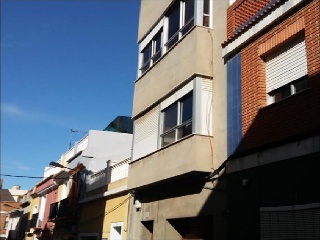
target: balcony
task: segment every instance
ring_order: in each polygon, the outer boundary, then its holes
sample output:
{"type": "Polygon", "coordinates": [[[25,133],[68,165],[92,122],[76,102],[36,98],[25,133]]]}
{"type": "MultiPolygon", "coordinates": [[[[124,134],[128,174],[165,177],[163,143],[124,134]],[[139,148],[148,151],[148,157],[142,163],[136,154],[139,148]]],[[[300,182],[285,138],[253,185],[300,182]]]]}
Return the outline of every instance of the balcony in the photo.
{"type": "Polygon", "coordinates": [[[73,216],[75,214],[77,206],[77,198],[73,197],[69,197],[64,199],[59,202],[52,203],[50,206],[50,210],[49,215],[48,217],[49,221],[58,221],[60,217],[61,218],[64,218],[73,216]]]}
{"type": "Polygon", "coordinates": [[[155,64],[151,67],[136,81],[135,86],[133,112],[133,116],[135,116],[160,99],[187,80],[195,74],[200,74],[208,76],[212,76],[212,57],[213,53],[211,37],[212,39],[213,30],[204,27],[196,26],[180,40],[155,64]]]}
{"type": "Polygon", "coordinates": [[[201,174],[212,171],[212,164],[213,160],[210,145],[209,137],[200,135],[191,135],[191,136],[174,143],[151,154],[145,157],[131,163],[129,168],[128,187],[130,189],[135,189],[154,184],[176,177],[185,177],[189,175],[201,174]]]}

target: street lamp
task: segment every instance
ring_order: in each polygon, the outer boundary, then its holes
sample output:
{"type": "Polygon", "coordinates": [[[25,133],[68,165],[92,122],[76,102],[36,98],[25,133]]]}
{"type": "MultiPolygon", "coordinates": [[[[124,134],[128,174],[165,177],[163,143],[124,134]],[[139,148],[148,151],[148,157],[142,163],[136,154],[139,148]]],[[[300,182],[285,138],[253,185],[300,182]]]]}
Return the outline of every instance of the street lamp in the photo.
{"type": "Polygon", "coordinates": [[[49,165],[50,166],[62,168],[65,168],[71,170],[73,169],[64,166],[56,162],[50,162],[49,165]]]}

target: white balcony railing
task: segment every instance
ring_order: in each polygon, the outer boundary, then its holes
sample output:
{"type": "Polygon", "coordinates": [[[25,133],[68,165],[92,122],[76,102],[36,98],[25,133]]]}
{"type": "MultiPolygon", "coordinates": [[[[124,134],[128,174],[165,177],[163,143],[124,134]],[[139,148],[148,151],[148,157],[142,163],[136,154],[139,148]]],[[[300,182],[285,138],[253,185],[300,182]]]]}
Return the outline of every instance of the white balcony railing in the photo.
{"type": "Polygon", "coordinates": [[[117,163],[111,167],[111,182],[115,182],[116,181],[127,177],[128,175],[128,168],[130,160],[130,158],[125,159],[117,163]]]}
{"type": "Polygon", "coordinates": [[[127,177],[128,175],[128,168],[130,160],[130,158],[121,161],[110,167],[110,171],[109,172],[107,168],[101,170],[98,172],[88,176],[87,178],[86,189],[87,192],[98,188],[108,184],[108,183],[113,182],[127,177]],[[110,173],[111,171],[110,181],[111,182],[109,182],[109,178],[108,173],[110,173]]]}

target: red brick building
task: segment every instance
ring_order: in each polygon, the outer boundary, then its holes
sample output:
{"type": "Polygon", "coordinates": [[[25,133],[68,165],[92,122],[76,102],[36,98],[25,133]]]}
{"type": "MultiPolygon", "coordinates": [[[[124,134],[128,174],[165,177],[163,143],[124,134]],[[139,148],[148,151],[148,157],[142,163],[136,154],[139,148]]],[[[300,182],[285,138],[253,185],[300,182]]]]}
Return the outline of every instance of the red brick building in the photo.
{"type": "Polygon", "coordinates": [[[228,9],[227,29],[228,38],[222,45],[223,57],[227,66],[227,102],[228,156],[226,172],[228,185],[228,215],[229,239],[319,239],[320,199],[320,97],[320,0],[237,0],[228,9]]]}

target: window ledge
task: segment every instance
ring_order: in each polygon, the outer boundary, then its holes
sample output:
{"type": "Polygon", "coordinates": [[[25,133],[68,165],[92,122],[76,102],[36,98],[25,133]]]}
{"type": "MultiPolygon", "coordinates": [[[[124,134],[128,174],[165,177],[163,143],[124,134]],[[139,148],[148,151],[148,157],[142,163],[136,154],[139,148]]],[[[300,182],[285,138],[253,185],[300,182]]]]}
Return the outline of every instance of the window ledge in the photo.
{"type": "Polygon", "coordinates": [[[180,139],[163,147],[161,147],[154,151],[148,154],[137,159],[131,161],[129,164],[130,165],[135,162],[143,160],[145,158],[163,150],[179,143],[185,140],[194,136],[198,136],[213,137],[212,135],[207,135],[201,134],[193,133],[180,139]]]}

